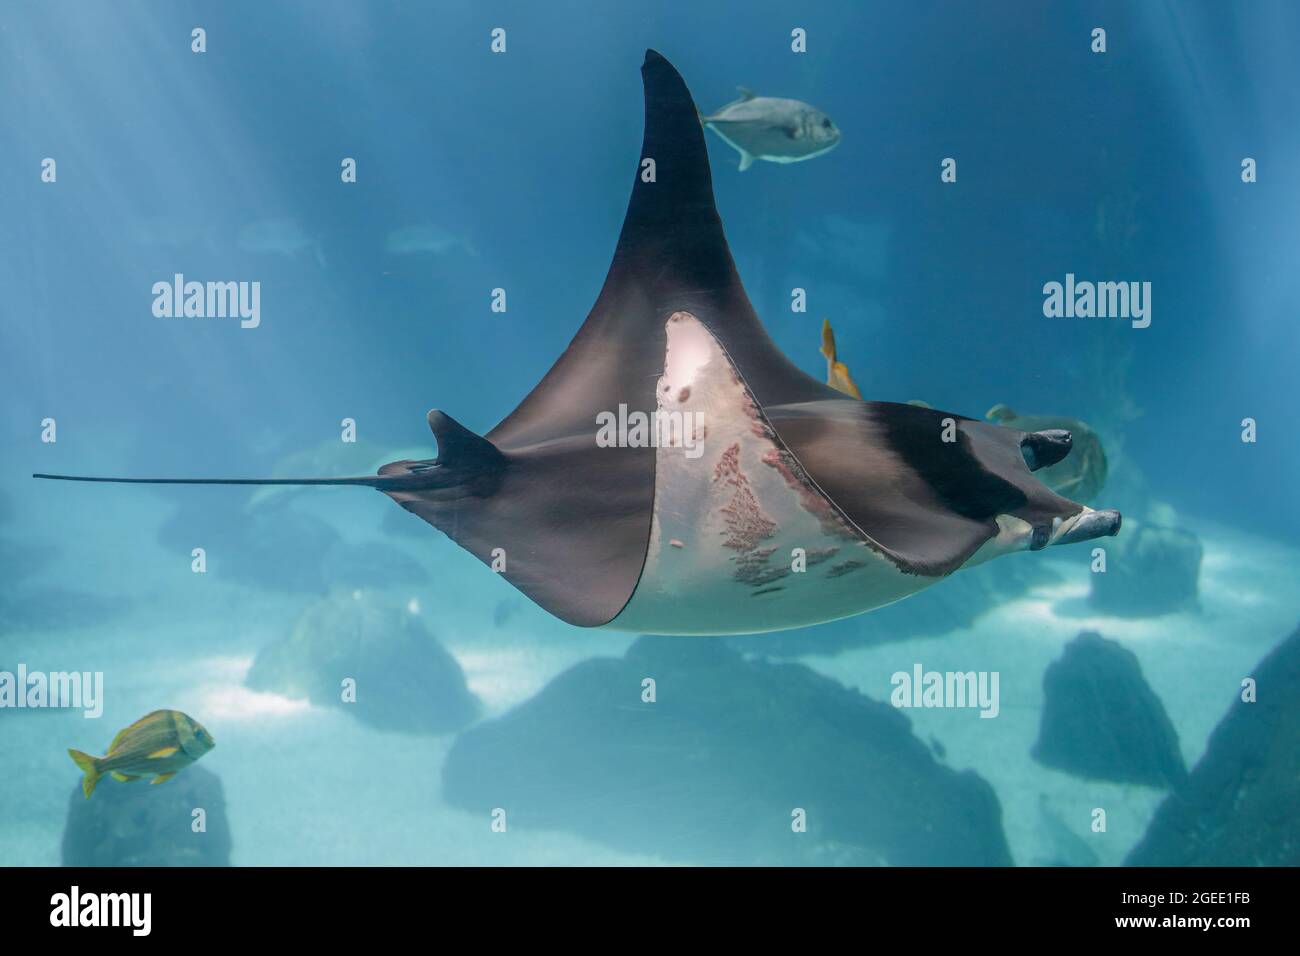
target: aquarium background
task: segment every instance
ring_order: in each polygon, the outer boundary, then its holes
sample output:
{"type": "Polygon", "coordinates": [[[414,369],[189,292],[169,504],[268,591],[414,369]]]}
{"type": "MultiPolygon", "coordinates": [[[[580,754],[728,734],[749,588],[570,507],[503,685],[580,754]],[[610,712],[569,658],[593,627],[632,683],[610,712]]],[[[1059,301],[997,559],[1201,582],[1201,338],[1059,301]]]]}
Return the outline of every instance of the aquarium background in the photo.
{"type": "MultiPolygon", "coordinates": [[[[1095,632],[1133,654],[1190,770],[1263,658],[1296,628],[1300,568],[1296,394],[1300,117],[1300,10],[1288,3],[1001,4],[721,3],[8,3],[0,13],[0,448],[0,669],[103,671],[105,713],[0,710],[0,865],[154,861],[258,864],[1123,863],[1181,781],[1146,784],[1047,765],[1031,756],[1045,717],[1044,671],[1081,632],[1095,632]],[[1008,557],[874,614],[786,634],[658,640],[570,627],[548,616],[444,537],[368,490],[129,487],[33,482],[31,473],[206,476],[369,473],[383,461],[436,453],[423,413],[436,406],[481,434],[511,411],[563,350],[601,289],[642,142],[641,61],[648,46],[669,57],[706,113],[734,99],[736,86],[807,101],[831,116],[844,134],[838,148],[809,162],[738,169],[736,152],[708,132],[716,198],[742,279],[769,332],[794,362],[820,378],[823,317],[867,398],[928,403],[978,419],[993,404],[1089,422],[1108,450],[1109,478],[1095,505],[1125,512],[1118,548],[1145,526],[1201,547],[1195,598],[1173,609],[1096,603],[1090,545],[1008,557]],[[101,755],[118,729],[161,707],[184,710],[212,731],[217,749],[162,788],[108,781],[83,802],[69,746],[101,755]],[[261,324],[153,317],[151,285],[175,275],[261,282],[261,324]],[[1065,277],[1152,282],[1152,324],[1044,317],[1042,285],[1065,277]],[[888,708],[892,673],[924,669],[1000,673],[1001,711],[888,708]],[[269,650],[299,641],[335,650],[365,670],[354,709],[312,698],[312,661],[269,650]],[[641,677],[658,675],[658,702],[643,703],[641,677]],[[190,810],[209,809],[208,833],[192,833],[190,810]],[[208,572],[191,572],[191,548],[207,548],[208,572]],[[357,159],[357,183],[340,182],[342,157],[357,159]],[[957,158],[957,183],[940,182],[942,158],[957,158]],[[807,54],[790,52],[793,28],[807,30],[807,54]],[[507,30],[507,52],[489,51],[492,28],[507,30]],[[1242,158],[1257,160],[1258,182],[1242,183],[1242,158]],[[1108,31],[1105,54],[1090,51],[1093,27],[1108,31]],[[357,443],[340,442],[342,419],[356,420],[357,443]],[[193,27],[207,30],[207,52],[191,52],[193,27]],[[41,182],[43,158],[57,160],[57,183],[41,182]],[[791,312],[793,288],[807,290],[807,313],[791,312]],[[57,420],[57,443],[41,442],[43,419],[57,420]],[[792,809],[807,810],[807,833],[792,832],[792,809]],[[372,687],[385,708],[358,716],[372,687]],[[496,287],[509,295],[504,315],[489,308],[496,287]]],[[[1291,862],[1274,836],[1296,826],[1287,790],[1256,796],[1223,863],[1291,862]]],[[[1258,738],[1267,757],[1300,734],[1295,706],[1258,738]]],[[[1177,563],[1156,550],[1155,574],[1177,563]]]]}

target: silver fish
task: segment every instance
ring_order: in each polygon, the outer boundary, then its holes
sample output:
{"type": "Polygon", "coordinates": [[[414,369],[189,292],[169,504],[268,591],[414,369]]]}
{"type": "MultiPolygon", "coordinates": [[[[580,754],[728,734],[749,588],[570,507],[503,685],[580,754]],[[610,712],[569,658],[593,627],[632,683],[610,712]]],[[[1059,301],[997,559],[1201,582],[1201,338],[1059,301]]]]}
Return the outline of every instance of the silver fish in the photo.
{"type": "Polygon", "coordinates": [[[757,158],[781,164],[803,161],[824,154],[839,143],[842,134],[826,114],[803,102],[791,99],[760,97],[743,87],[738,87],[741,97],[709,116],[701,116],[701,122],[739,152],[741,157],[739,169],[744,172],[757,158]]]}

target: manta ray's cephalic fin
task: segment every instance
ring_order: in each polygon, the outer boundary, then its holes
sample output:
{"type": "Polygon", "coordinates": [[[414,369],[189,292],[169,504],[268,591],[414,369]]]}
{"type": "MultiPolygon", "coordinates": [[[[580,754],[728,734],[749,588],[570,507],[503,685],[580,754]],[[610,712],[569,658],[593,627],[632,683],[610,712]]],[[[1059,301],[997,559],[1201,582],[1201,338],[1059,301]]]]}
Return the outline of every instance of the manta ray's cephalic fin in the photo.
{"type": "Polygon", "coordinates": [[[1028,468],[1032,471],[1058,463],[1068,455],[1073,445],[1071,432],[1061,429],[1048,429],[1043,431],[1026,433],[1020,444],[1021,451],[1028,468]]]}

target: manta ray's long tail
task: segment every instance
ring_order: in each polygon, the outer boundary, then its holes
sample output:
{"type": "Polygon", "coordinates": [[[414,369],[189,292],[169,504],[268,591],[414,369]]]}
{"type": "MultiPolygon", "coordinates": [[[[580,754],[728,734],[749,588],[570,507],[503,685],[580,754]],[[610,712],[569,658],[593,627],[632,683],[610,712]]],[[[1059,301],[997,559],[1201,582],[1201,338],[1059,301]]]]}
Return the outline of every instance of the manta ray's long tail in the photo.
{"type": "Polygon", "coordinates": [[[150,478],[86,476],[34,473],[32,478],[54,480],[114,483],[222,485],[353,485],[382,489],[403,487],[402,480],[405,476],[384,476],[380,475],[327,478],[150,478]]]}
{"type": "Polygon", "coordinates": [[[360,486],[376,489],[386,493],[410,491],[456,493],[483,493],[499,475],[505,460],[501,453],[486,439],[470,431],[446,414],[436,409],[428,413],[427,420],[438,444],[438,459],[393,461],[383,466],[378,474],[343,477],[267,478],[177,478],[89,476],[33,473],[35,479],[107,483],[198,485],[360,486]]]}

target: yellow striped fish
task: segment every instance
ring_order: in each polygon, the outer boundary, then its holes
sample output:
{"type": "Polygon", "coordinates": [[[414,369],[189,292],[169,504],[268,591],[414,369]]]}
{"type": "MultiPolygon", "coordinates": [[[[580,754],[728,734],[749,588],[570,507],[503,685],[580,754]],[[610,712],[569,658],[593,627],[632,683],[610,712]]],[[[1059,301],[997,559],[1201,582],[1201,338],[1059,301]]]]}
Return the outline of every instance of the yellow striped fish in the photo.
{"type": "Polygon", "coordinates": [[[152,784],[164,782],[200,758],[216,745],[204,727],[182,712],[171,710],[157,710],[147,715],[119,732],[113,740],[106,755],[98,758],[74,749],[69,749],[68,753],[84,773],[82,785],[84,795],[88,799],[102,776],[106,774],[124,782],[136,780],[143,776],[153,776],[152,784]]]}

